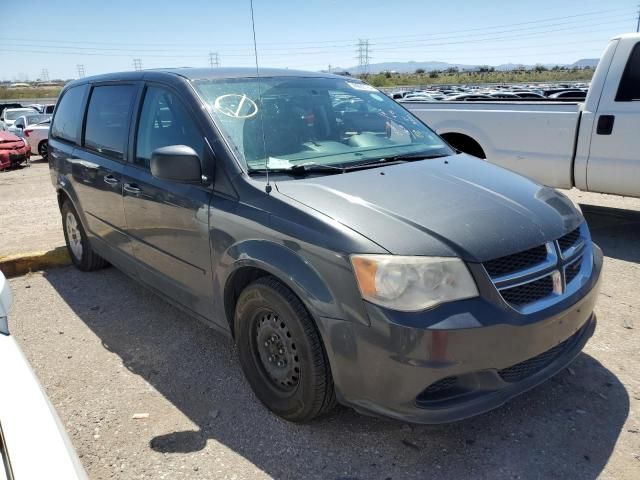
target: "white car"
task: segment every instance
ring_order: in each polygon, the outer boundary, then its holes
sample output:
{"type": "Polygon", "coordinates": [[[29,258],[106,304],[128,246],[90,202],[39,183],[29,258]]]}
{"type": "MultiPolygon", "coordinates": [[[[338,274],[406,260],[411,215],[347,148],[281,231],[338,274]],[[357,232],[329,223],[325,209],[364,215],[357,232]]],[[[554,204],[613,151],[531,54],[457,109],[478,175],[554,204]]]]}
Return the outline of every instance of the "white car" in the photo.
{"type": "Polygon", "coordinates": [[[15,119],[13,125],[8,128],[9,132],[21,138],[23,137],[23,133],[24,129],[28,127],[51,119],[51,115],[42,114],[38,113],[31,113],[29,114],[23,115],[15,119]]]}
{"type": "Polygon", "coordinates": [[[40,112],[32,108],[9,108],[2,111],[0,118],[0,129],[4,130],[8,130],[14,123],[17,118],[23,115],[30,114],[36,114],[40,112]]]}
{"type": "Polygon", "coordinates": [[[28,126],[23,132],[23,139],[27,141],[31,149],[31,153],[35,155],[40,155],[43,159],[47,160],[48,154],[48,137],[51,119],[43,121],[43,122],[28,126]]]}
{"type": "Polygon", "coordinates": [[[88,478],[55,411],[42,389],[18,345],[8,331],[8,314],[12,301],[12,293],[4,276],[0,271],[0,365],[4,366],[0,380],[0,480],[68,479],[72,480],[88,478]]]}

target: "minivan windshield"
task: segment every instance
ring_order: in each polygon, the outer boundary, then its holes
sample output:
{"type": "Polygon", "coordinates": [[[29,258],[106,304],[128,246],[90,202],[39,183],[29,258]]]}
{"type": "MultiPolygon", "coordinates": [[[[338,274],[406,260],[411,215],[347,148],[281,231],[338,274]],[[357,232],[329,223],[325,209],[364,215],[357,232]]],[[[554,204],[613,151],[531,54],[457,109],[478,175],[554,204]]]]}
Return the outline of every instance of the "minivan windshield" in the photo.
{"type": "Polygon", "coordinates": [[[439,137],[391,99],[373,87],[352,78],[308,77],[264,77],[210,80],[194,80],[194,85],[205,102],[216,123],[249,171],[269,169],[287,170],[302,165],[349,167],[382,159],[403,157],[424,158],[452,155],[453,151],[439,137]]]}

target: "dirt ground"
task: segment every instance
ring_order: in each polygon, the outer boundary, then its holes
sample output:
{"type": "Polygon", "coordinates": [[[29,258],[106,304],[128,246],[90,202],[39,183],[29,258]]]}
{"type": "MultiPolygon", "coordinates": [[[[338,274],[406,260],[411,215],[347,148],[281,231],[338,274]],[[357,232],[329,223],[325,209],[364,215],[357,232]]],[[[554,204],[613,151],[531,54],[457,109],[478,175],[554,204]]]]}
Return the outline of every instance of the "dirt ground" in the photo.
{"type": "Polygon", "coordinates": [[[45,251],[65,244],[55,191],[51,181],[47,162],[37,156],[32,158],[32,166],[28,168],[0,171],[0,257],[13,254],[30,252],[45,251]]]}
{"type": "MultiPolygon", "coordinates": [[[[272,415],[256,400],[242,375],[232,342],[173,308],[113,268],[86,274],[69,267],[11,279],[15,302],[10,321],[11,328],[57,410],[91,479],[217,479],[308,478],[345,480],[350,479],[573,478],[640,479],[640,297],[640,200],[572,191],[570,195],[581,202],[595,241],[605,250],[604,280],[597,308],[599,323],[595,335],[574,364],[551,380],[493,412],[455,424],[439,426],[417,426],[363,416],[345,407],[310,425],[292,425],[272,415]],[[149,416],[134,420],[135,413],[149,416]]],[[[1,250],[26,247],[45,249],[60,241],[59,215],[45,165],[36,165],[30,169],[0,174],[1,250]],[[16,211],[7,215],[8,201],[16,211]]]]}

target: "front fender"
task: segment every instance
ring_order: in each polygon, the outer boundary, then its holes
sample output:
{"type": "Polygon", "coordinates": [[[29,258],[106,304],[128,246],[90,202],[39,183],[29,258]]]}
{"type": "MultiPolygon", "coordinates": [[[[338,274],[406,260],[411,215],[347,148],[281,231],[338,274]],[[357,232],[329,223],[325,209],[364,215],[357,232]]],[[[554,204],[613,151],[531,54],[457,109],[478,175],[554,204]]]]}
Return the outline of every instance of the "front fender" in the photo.
{"type": "Polygon", "coordinates": [[[225,265],[219,275],[220,294],[224,295],[228,283],[235,272],[244,267],[254,267],[265,271],[281,280],[294,292],[314,315],[339,319],[343,319],[345,316],[332,290],[319,273],[309,261],[293,250],[283,245],[267,240],[248,240],[232,246],[227,250],[220,264],[225,265]]]}

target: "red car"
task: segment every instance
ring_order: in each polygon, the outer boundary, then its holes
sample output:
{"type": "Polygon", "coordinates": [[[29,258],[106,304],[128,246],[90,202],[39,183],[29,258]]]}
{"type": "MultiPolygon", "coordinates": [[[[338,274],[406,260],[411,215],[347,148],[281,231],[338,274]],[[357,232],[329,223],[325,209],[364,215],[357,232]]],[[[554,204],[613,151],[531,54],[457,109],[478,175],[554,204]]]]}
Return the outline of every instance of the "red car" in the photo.
{"type": "Polygon", "coordinates": [[[30,148],[26,142],[17,136],[5,131],[0,131],[0,170],[1,170],[19,165],[28,161],[31,153],[30,148]]]}

